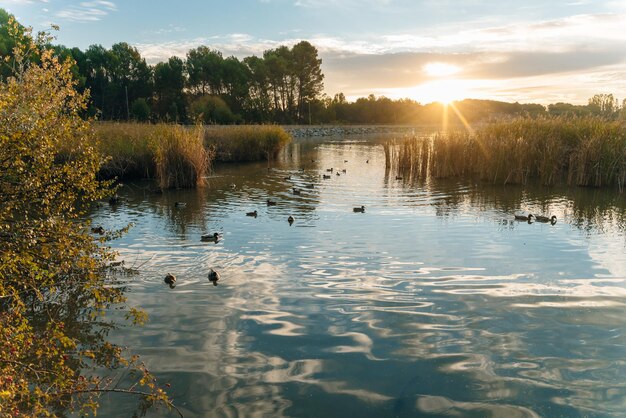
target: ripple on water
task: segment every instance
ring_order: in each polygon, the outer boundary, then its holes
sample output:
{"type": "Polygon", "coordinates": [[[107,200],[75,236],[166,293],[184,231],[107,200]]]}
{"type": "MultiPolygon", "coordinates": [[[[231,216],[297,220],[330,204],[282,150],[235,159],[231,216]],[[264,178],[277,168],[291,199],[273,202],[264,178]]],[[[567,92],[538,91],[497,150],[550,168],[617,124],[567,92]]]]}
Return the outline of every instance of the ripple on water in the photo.
{"type": "MultiPolygon", "coordinates": [[[[218,166],[206,190],[166,192],[161,196],[127,192],[122,206],[95,208],[94,222],[110,229],[136,223],[127,235],[112,243],[127,267],[138,267],[139,275],[126,277],[130,301],[149,311],[149,325],[117,331],[114,337],[135,348],[157,376],[171,381],[175,401],[190,416],[385,416],[448,415],[471,416],[618,416],[626,414],[625,362],[626,342],[626,229],[624,201],[589,191],[549,191],[438,181],[395,180],[394,173],[386,173],[381,148],[374,142],[299,143],[268,170],[265,164],[218,166]],[[512,221],[516,210],[557,215],[555,226],[512,221]],[[217,231],[222,235],[218,243],[200,243],[200,235],[217,231]],[[162,282],[167,271],[178,277],[174,290],[162,282]],[[216,287],[206,277],[210,267],[222,275],[216,287]],[[321,177],[331,167],[347,172],[326,180],[321,177]],[[174,210],[174,201],[187,201],[185,209],[174,210]],[[352,207],[365,205],[365,213],[354,213],[352,207]],[[276,206],[266,206],[267,198],[278,201],[276,206]],[[286,220],[289,215],[296,217],[291,227],[286,220]],[[256,219],[244,214],[257,209],[256,219]]],[[[122,402],[103,413],[118,414],[129,406],[122,402]]]]}

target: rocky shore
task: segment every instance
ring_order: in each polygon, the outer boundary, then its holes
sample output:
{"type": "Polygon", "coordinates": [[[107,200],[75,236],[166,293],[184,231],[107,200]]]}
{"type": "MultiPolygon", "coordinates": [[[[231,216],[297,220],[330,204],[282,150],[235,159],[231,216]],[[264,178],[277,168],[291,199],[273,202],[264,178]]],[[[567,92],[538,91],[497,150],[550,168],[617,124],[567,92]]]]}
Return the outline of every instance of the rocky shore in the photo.
{"type": "Polygon", "coordinates": [[[355,135],[382,134],[410,134],[415,132],[416,127],[412,126],[390,125],[365,125],[343,126],[331,125],[327,126],[321,125],[301,125],[295,126],[282,126],[293,138],[322,137],[342,136],[355,135]]]}

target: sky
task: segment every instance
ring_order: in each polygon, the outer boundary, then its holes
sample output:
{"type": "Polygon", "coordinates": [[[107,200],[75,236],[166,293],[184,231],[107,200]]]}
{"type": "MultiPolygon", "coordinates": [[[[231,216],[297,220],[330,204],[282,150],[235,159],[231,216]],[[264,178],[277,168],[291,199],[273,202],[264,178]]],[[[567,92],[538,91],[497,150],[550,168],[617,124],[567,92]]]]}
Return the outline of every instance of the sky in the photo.
{"type": "Polygon", "coordinates": [[[183,58],[189,49],[204,45],[241,58],[261,54],[265,50],[306,40],[316,46],[323,61],[325,93],[331,96],[342,91],[349,99],[370,95],[413,99],[423,103],[471,98],[540,103],[545,104],[560,102],[583,104],[594,94],[610,93],[621,99],[626,98],[626,0],[514,0],[208,0],[100,0],[86,1],[64,0],[0,0],[0,6],[14,14],[21,23],[39,30],[59,24],[58,43],[83,49],[95,43],[108,47],[117,42],[127,42],[137,48],[150,64],[165,60],[174,54],[183,58]]]}

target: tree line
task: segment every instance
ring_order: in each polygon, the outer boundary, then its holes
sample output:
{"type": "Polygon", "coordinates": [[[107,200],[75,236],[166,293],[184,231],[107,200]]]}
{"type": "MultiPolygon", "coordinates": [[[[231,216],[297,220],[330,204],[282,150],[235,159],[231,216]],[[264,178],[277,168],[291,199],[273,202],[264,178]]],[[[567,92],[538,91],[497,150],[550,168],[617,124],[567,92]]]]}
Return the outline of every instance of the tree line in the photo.
{"type": "MultiPolygon", "coordinates": [[[[57,45],[53,47],[59,56],[73,59],[76,63],[71,67],[80,91],[88,89],[91,94],[87,113],[102,120],[131,120],[159,122],[222,124],[257,123],[308,124],[312,123],[391,124],[440,123],[443,109],[440,103],[423,104],[411,99],[392,100],[386,97],[367,96],[350,102],[342,92],[331,98],[324,93],[323,75],[317,49],[307,41],[302,41],[291,47],[282,46],[264,51],[263,56],[251,56],[240,59],[234,56],[224,57],[220,51],[202,46],[189,50],[184,58],[174,57],[150,66],[136,48],[124,42],[117,43],[108,48],[94,44],[85,50],[57,45]]],[[[611,119],[626,118],[626,99],[620,104],[612,94],[597,94],[585,105],[558,103],[549,105],[510,103],[500,101],[467,99],[454,103],[457,110],[469,123],[497,117],[565,115],[584,116],[595,115],[611,119]]],[[[4,28],[10,15],[0,8],[0,55],[5,56],[11,53],[10,40],[4,28]]],[[[456,112],[449,112],[450,123],[461,122],[456,112]]]]}

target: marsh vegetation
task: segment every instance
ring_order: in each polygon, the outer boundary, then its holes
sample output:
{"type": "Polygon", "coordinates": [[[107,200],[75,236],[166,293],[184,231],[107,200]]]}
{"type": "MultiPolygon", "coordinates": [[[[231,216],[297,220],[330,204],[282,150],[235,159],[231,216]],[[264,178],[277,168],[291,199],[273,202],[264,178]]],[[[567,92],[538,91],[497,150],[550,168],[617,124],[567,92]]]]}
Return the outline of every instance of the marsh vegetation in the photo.
{"type": "Polygon", "coordinates": [[[446,131],[424,136],[406,138],[387,142],[384,146],[386,166],[400,175],[417,178],[429,176],[437,178],[475,178],[494,183],[505,184],[512,183],[525,184],[534,179],[547,186],[563,183],[568,185],[600,187],[615,187],[622,191],[626,183],[626,129],[622,123],[591,117],[580,118],[545,118],[533,119],[523,118],[496,122],[484,125],[472,132],[466,129],[446,131]]]}

